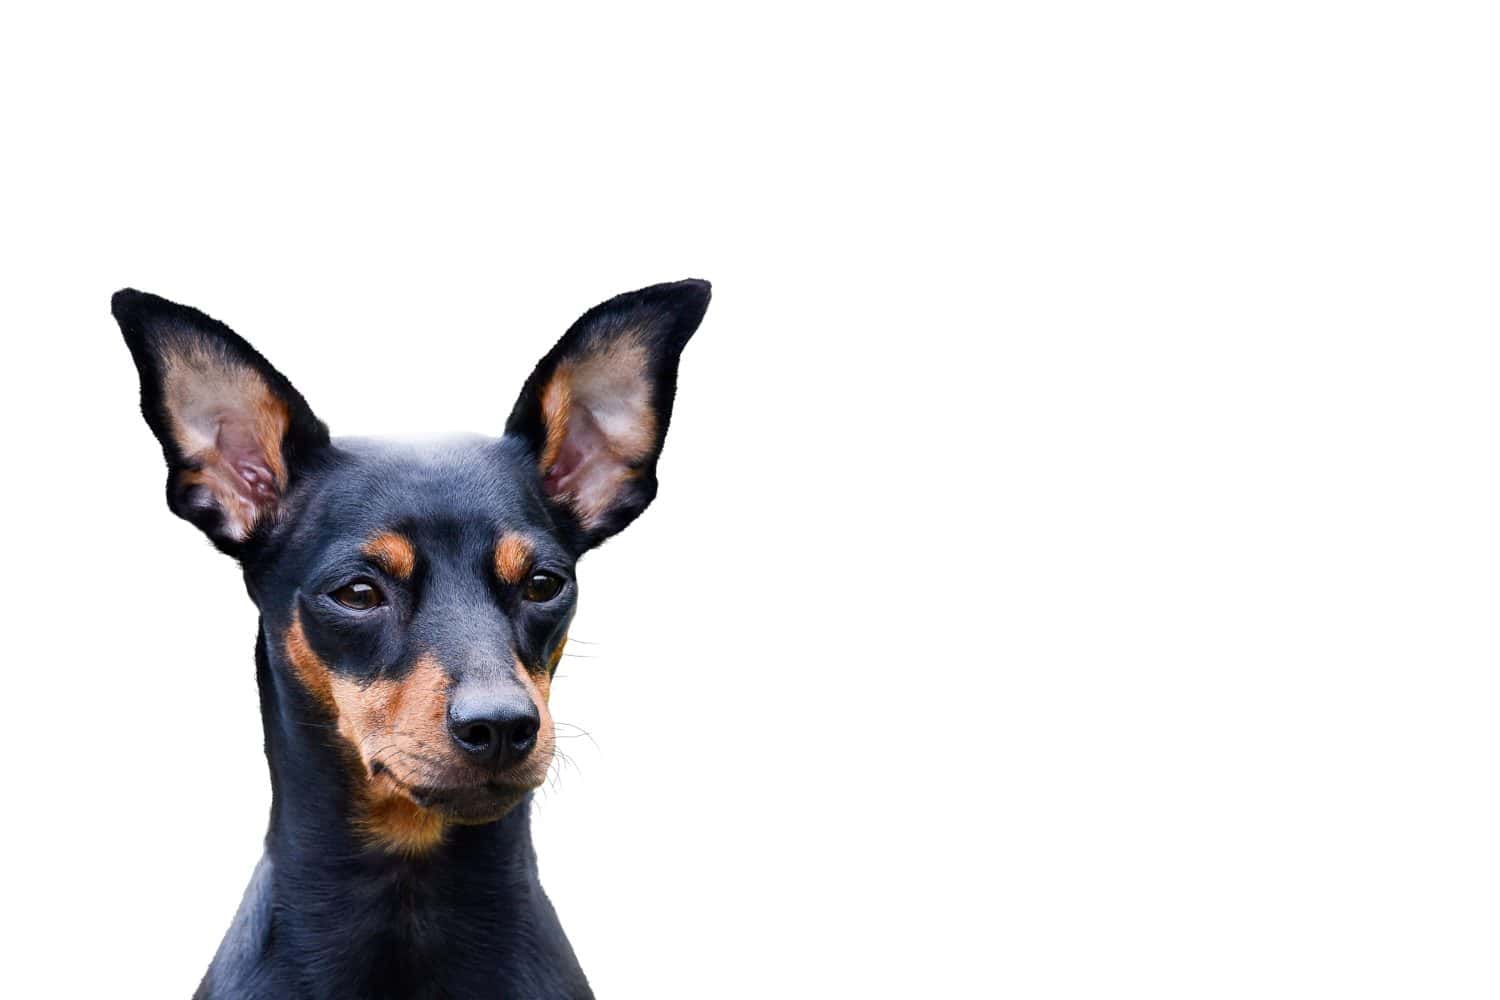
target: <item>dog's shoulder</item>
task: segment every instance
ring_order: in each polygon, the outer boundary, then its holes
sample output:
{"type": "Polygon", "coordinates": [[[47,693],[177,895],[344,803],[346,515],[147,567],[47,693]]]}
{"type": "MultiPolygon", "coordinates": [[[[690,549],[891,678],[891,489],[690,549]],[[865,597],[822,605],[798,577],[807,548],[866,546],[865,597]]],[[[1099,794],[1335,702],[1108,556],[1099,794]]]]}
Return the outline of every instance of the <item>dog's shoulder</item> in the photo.
{"type": "Polygon", "coordinates": [[[272,970],[268,961],[273,937],[273,861],[265,854],[257,864],[233,921],[194,996],[194,1000],[211,1000],[228,996],[232,997],[277,996],[278,984],[271,982],[272,970]]]}

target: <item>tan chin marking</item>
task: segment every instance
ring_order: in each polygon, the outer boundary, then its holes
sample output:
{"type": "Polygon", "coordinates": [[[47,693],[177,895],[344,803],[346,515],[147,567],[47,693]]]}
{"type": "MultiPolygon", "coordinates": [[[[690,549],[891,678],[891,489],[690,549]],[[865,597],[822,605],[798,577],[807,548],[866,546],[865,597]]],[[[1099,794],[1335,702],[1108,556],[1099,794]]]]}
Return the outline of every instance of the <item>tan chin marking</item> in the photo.
{"type": "Polygon", "coordinates": [[[438,812],[417,806],[388,773],[372,774],[375,759],[368,753],[380,750],[382,767],[411,784],[439,783],[423,780],[423,766],[418,761],[445,752],[446,737],[443,723],[449,679],[434,657],[423,655],[402,681],[378,680],[363,686],[333,673],[309,646],[296,613],[283,641],[288,658],[299,680],[335,722],[342,740],[338,746],[349,772],[353,794],[351,813],[354,824],[371,846],[406,855],[425,853],[442,842],[449,822],[438,812]]]}
{"type": "Polygon", "coordinates": [[[356,815],[356,824],[369,843],[394,853],[417,855],[425,853],[442,843],[449,825],[447,820],[437,812],[420,807],[391,782],[374,779],[366,785],[367,791],[361,798],[361,806],[356,815]],[[380,787],[388,790],[379,793],[380,787]]]}

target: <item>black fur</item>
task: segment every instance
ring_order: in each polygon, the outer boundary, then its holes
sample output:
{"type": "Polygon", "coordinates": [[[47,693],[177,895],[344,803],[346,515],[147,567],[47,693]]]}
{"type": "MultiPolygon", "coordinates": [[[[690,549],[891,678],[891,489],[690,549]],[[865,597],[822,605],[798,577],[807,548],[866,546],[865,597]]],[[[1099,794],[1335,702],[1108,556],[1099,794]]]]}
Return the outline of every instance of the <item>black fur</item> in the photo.
{"type": "Polygon", "coordinates": [[[526,382],[501,438],[466,437],[419,445],[333,438],[291,384],[230,329],[196,311],[128,289],[114,296],[114,311],[141,376],[143,413],[162,444],[169,469],[168,504],[239,560],[261,620],[255,656],[273,798],[266,848],[236,917],[196,995],[207,998],[589,997],[590,989],[540,883],[529,831],[529,792],[497,821],[450,827],[443,843],[426,854],[406,856],[369,844],[350,815],[359,776],[340,749],[326,709],[296,676],[284,644],[295,615],[313,652],[335,673],[364,682],[406,677],[419,655],[429,654],[458,673],[544,664],[565,634],[576,603],[576,560],[639,515],[656,493],[655,465],[670,419],[679,355],[708,307],[708,283],[690,280],[628,293],[591,310],[572,327],[526,382]],[[226,538],[213,511],[185,502],[175,486],[176,473],[193,465],[174,440],[162,392],[162,350],[186,336],[252,368],[286,404],[291,424],[282,449],[289,476],[275,509],[243,542],[226,538]],[[558,362],[627,328],[648,347],[656,445],[601,522],[585,531],[566,503],[546,496],[537,465],[545,437],[538,396],[558,362]],[[493,572],[492,552],[501,533],[520,530],[537,542],[536,566],[563,578],[562,590],[548,602],[528,602],[493,572]],[[419,561],[409,580],[395,579],[360,553],[365,541],[379,531],[399,531],[413,542],[419,561]],[[353,576],[376,579],[389,600],[379,614],[352,614],[329,596],[353,576]]]}

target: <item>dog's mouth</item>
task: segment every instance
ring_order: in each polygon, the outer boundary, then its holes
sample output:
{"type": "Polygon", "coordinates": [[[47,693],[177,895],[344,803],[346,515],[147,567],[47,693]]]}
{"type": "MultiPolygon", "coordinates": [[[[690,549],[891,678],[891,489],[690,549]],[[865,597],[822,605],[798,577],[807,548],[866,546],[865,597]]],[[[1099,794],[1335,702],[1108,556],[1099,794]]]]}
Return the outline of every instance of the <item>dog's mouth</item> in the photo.
{"type": "Polygon", "coordinates": [[[479,784],[447,787],[415,786],[403,790],[420,807],[440,813],[446,817],[461,822],[488,822],[499,818],[516,805],[532,789],[493,781],[487,781],[479,784]]]}
{"type": "Polygon", "coordinates": [[[393,791],[409,799],[420,808],[436,813],[451,821],[468,824],[491,822],[500,818],[536,787],[492,777],[452,784],[420,784],[403,782],[378,761],[371,766],[371,782],[387,785],[393,791]]]}

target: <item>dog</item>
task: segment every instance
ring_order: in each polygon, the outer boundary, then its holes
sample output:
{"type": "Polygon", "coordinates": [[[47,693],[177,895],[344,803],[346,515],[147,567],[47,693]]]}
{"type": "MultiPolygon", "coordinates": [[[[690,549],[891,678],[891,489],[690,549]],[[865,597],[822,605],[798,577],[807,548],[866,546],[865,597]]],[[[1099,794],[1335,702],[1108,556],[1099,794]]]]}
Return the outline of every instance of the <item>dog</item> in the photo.
{"type": "Polygon", "coordinates": [[[113,296],[112,309],[140,376],[142,411],[167,460],[167,505],[238,562],[260,617],[255,662],[273,796],[265,848],[234,919],[194,996],[201,998],[583,998],[593,994],[539,880],[528,820],[531,795],[548,773],[556,739],[547,699],[577,603],[576,561],[639,516],[657,492],[656,468],[671,417],[680,357],[709,306],[710,284],[688,279],[623,294],[587,311],[541,360],[524,384],[499,437],[459,437],[424,443],[333,437],[292,384],[241,337],[201,312],[130,288],[113,296]]]}

